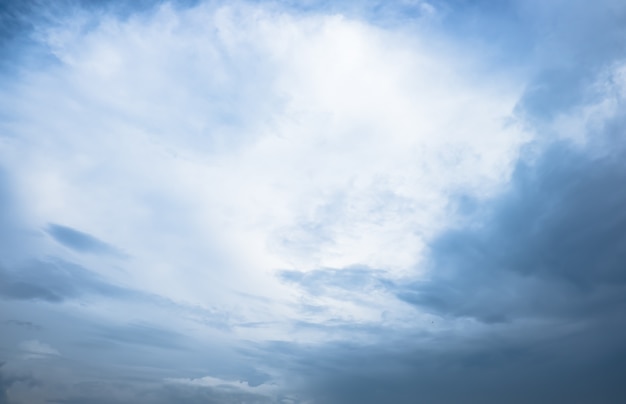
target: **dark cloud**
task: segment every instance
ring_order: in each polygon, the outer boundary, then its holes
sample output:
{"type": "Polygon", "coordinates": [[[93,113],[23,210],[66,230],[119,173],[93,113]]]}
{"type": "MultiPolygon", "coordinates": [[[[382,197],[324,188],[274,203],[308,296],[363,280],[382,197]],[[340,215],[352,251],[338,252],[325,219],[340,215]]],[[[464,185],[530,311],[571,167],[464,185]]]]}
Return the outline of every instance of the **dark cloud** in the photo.
{"type": "Polygon", "coordinates": [[[459,332],[440,332],[432,334],[385,333],[388,342],[365,344],[343,342],[329,343],[317,346],[285,342],[274,342],[259,347],[259,360],[282,371],[289,394],[301,397],[302,402],[316,402],[329,404],[374,403],[382,402],[440,404],[457,403],[479,404],[512,403],[604,403],[609,404],[623,402],[626,397],[626,387],[619,379],[626,369],[626,348],[623,342],[626,335],[626,324],[623,318],[614,318],[612,323],[600,321],[587,327],[573,326],[562,323],[530,323],[518,328],[491,325],[479,333],[466,330],[459,332]]]}
{"type": "Polygon", "coordinates": [[[33,28],[32,21],[29,20],[28,15],[31,14],[32,7],[34,2],[27,0],[17,2],[13,1],[0,1],[0,54],[3,58],[0,58],[0,71],[5,71],[16,68],[15,58],[19,53],[21,47],[28,43],[27,35],[33,28]]]}
{"type": "Polygon", "coordinates": [[[29,321],[15,320],[6,320],[5,323],[6,324],[31,330],[40,330],[43,328],[39,325],[29,321]]]}
{"type": "Polygon", "coordinates": [[[33,260],[15,269],[8,269],[0,266],[0,296],[6,299],[29,300],[42,300],[50,302],[61,302],[68,299],[72,299],[92,294],[97,294],[112,297],[129,297],[133,292],[109,283],[94,273],[80,266],[58,259],[45,261],[41,260],[33,260]]]}
{"type": "Polygon", "coordinates": [[[169,312],[176,312],[185,313],[204,325],[214,328],[228,329],[231,320],[228,312],[209,307],[201,307],[177,302],[159,295],[117,285],[111,282],[94,272],[79,265],[57,258],[50,258],[46,260],[34,259],[14,268],[10,268],[0,265],[0,298],[12,300],[30,300],[57,303],[72,300],[83,300],[95,296],[161,308],[169,312]]]}
{"type": "Polygon", "coordinates": [[[155,403],[161,403],[176,402],[194,404],[212,403],[219,404],[255,403],[259,404],[272,403],[277,402],[274,399],[263,395],[245,392],[222,390],[213,388],[198,386],[188,386],[172,384],[164,387],[159,393],[159,398],[154,400],[155,403]]]}
{"type": "Polygon", "coordinates": [[[431,279],[408,285],[397,294],[401,299],[445,316],[469,316],[485,321],[502,321],[525,317],[593,316],[609,310],[625,310],[626,303],[626,212],[623,208],[626,204],[626,170],[623,150],[617,149],[599,155],[560,143],[552,146],[537,162],[521,162],[514,173],[510,190],[484,208],[479,225],[453,230],[443,234],[432,243],[431,279]]]}
{"type": "Polygon", "coordinates": [[[8,389],[16,383],[20,383],[32,388],[40,385],[40,382],[36,379],[29,375],[21,374],[10,374],[6,371],[5,367],[5,363],[0,362],[0,404],[10,404],[8,393],[8,389]]]}
{"type": "Polygon", "coordinates": [[[8,404],[8,396],[6,390],[7,386],[3,376],[0,372],[0,404],[8,404]]]}
{"type": "Polygon", "coordinates": [[[171,403],[192,404],[230,404],[251,403],[258,404],[273,403],[277,401],[265,396],[245,392],[231,391],[226,391],[214,388],[173,383],[140,387],[127,383],[109,383],[100,382],[81,387],[83,392],[72,395],[71,397],[48,401],[57,404],[81,404],[85,403],[104,404],[125,404],[133,402],[140,402],[150,404],[167,404],[171,403]]]}
{"type": "Polygon", "coordinates": [[[46,231],[58,242],[71,249],[79,252],[97,254],[117,256],[124,256],[124,254],[114,247],[88,234],[69,227],[56,224],[49,224],[46,231]]]}

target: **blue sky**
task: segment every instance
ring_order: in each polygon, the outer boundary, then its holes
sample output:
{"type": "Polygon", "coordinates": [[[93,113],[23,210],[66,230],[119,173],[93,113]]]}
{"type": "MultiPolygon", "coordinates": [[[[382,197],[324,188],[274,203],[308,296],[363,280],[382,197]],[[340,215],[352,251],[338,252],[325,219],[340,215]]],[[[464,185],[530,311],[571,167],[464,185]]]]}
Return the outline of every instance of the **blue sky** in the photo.
{"type": "Polygon", "coordinates": [[[626,370],[626,164],[626,114],[626,5],[619,1],[420,1],[144,1],[131,3],[115,1],[0,2],[0,404],[9,403],[556,403],[618,403],[626,400],[626,390],[620,377],[626,370]]]}

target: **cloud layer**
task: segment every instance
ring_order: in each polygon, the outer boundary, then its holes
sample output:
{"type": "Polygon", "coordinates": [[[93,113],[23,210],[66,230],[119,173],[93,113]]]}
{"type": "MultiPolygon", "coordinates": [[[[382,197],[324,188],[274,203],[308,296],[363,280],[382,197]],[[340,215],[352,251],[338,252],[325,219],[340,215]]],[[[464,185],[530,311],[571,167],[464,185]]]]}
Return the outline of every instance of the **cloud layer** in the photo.
{"type": "Polygon", "coordinates": [[[499,3],[442,1],[376,2],[143,2],[128,6],[112,0],[101,4],[28,2],[0,7],[2,53],[15,62],[0,65],[0,325],[0,403],[81,402],[456,403],[546,402],[615,403],[626,397],[618,376],[625,370],[624,324],[626,241],[624,142],[626,83],[626,56],[620,42],[626,8],[618,3],[508,1],[499,3]]]}

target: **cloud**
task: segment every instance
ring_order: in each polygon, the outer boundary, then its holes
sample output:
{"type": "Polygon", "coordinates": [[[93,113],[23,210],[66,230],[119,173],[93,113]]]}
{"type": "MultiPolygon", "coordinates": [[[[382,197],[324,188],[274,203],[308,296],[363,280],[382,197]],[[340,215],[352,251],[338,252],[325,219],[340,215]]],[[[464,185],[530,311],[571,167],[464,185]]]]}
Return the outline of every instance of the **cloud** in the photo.
{"type": "MultiPolygon", "coordinates": [[[[440,339],[418,349],[410,340],[404,341],[404,346],[392,345],[363,348],[355,346],[327,345],[317,350],[296,349],[296,355],[285,355],[283,365],[288,367],[293,376],[289,380],[304,400],[321,401],[329,403],[375,403],[383,401],[402,403],[422,402],[433,403],[452,403],[462,401],[472,403],[496,403],[506,401],[511,403],[569,401],[609,403],[617,402],[625,395],[617,376],[624,367],[624,356],[611,349],[593,352],[593,359],[584,358],[584,354],[571,356],[573,352],[586,352],[602,340],[597,338],[601,334],[591,331],[591,335],[586,333],[533,340],[515,340],[511,337],[494,336],[469,343],[460,339],[440,339]]],[[[616,344],[621,336],[611,340],[611,344],[616,344]]]]}
{"type": "Polygon", "coordinates": [[[626,202],[626,193],[620,185],[626,180],[626,172],[622,164],[625,154],[620,128],[624,126],[624,115],[619,112],[604,124],[602,131],[589,133],[589,142],[585,148],[563,141],[555,142],[537,158],[521,161],[514,172],[509,189],[500,196],[482,207],[481,211],[470,225],[445,232],[431,243],[431,279],[417,282],[398,294],[401,299],[433,310],[443,315],[468,316],[487,321],[502,321],[525,317],[577,316],[592,317],[608,310],[623,310],[626,275],[621,264],[626,258],[626,217],[621,208],[626,202]]]}
{"type": "Polygon", "coordinates": [[[240,392],[217,390],[202,386],[191,386],[180,383],[168,383],[164,385],[140,389],[124,383],[118,383],[114,385],[107,383],[100,383],[89,386],[92,388],[84,388],[82,394],[78,392],[70,397],[54,401],[65,404],[78,404],[87,401],[99,404],[117,404],[126,403],[140,397],[146,402],[157,404],[164,404],[174,402],[179,402],[193,404],[213,403],[217,404],[258,403],[272,403],[277,402],[262,395],[240,392]],[[106,398],[101,396],[107,394],[106,398]],[[120,392],[120,386],[123,387],[120,392]]]}
{"type": "Polygon", "coordinates": [[[14,269],[0,268],[0,296],[10,299],[37,299],[52,302],[61,302],[67,299],[72,299],[91,294],[99,294],[111,297],[116,296],[122,298],[133,294],[129,290],[116,286],[105,281],[96,274],[78,265],[61,260],[41,261],[35,260],[14,269]]]}
{"type": "Polygon", "coordinates": [[[25,354],[25,359],[40,359],[52,356],[61,355],[58,351],[47,344],[41,342],[37,340],[27,340],[20,343],[19,347],[25,354]]]}
{"type": "Polygon", "coordinates": [[[15,382],[0,398],[26,402],[260,402],[393,403],[614,402],[625,396],[619,377],[624,371],[624,230],[623,107],[625,86],[621,47],[623,5],[603,0],[593,9],[584,2],[505,1],[495,6],[482,1],[382,2],[142,2],[138,4],[63,2],[48,6],[12,8],[0,17],[12,23],[2,54],[15,52],[15,66],[2,70],[0,81],[0,239],[0,302],[13,319],[0,341],[11,370],[30,372],[42,382],[35,390],[15,382]],[[23,352],[47,359],[24,361],[23,352]],[[35,332],[23,318],[42,326],[35,332]]]}
{"type": "Polygon", "coordinates": [[[117,256],[122,256],[124,255],[115,248],[104,242],[86,233],[64,226],[56,224],[49,224],[46,231],[57,241],[65,246],[78,252],[98,254],[117,256]]]}
{"type": "Polygon", "coordinates": [[[276,386],[266,385],[262,383],[252,383],[248,381],[236,380],[237,381],[229,380],[224,380],[219,378],[208,376],[203,376],[205,377],[194,379],[171,379],[166,381],[172,383],[176,383],[188,385],[208,387],[219,390],[244,392],[262,395],[272,395],[276,393],[276,386]]]}
{"type": "Polygon", "coordinates": [[[0,165],[0,251],[1,257],[0,266],[3,264],[8,265],[18,262],[32,254],[33,237],[24,219],[25,214],[21,208],[15,194],[15,182],[10,173],[4,167],[0,165]]]}
{"type": "MultiPolygon", "coordinates": [[[[8,301],[63,303],[75,302],[81,304],[108,301],[107,307],[119,302],[120,310],[131,306],[138,312],[148,312],[171,313],[180,318],[189,319],[215,329],[228,329],[235,320],[229,311],[215,307],[199,306],[172,300],[166,297],[115,284],[105,279],[92,271],[75,264],[59,259],[52,259],[47,261],[32,261],[18,267],[9,269],[0,267],[0,297],[8,301]]],[[[178,347],[179,343],[176,332],[161,331],[136,325],[127,327],[111,327],[101,330],[102,335],[116,341],[161,346],[178,347]]],[[[41,326],[18,320],[7,320],[7,323],[40,330],[41,326]]]]}
{"type": "Polygon", "coordinates": [[[32,330],[41,330],[42,328],[41,326],[32,322],[28,321],[19,320],[15,320],[11,319],[13,320],[7,320],[6,319],[5,324],[13,325],[11,326],[21,327],[32,330]]]}
{"type": "Polygon", "coordinates": [[[283,271],[278,275],[283,281],[295,284],[299,286],[309,294],[320,296],[332,293],[332,289],[336,290],[338,294],[349,292],[367,292],[381,288],[388,282],[385,278],[384,271],[374,270],[364,267],[349,267],[351,268],[331,269],[319,269],[305,272],[295,271],[283,271]]]}
{"type": "Polygon", "coordinates": [[[343,268],[330,268],[305,271],[283,271],[278,274],[279,278],[287,284],[297,287],[301,293],[297,306],[299,316],[291,322],[293,330],[325,336],[334,339],[350,334],[351,341],[364,340],[374,340],[381,337],[385,328],[389,326],[394,327],[406,320],[406,316],[415,318],[414,314],[395,299],[397,291],[396,279],[386,271],[359,266],[343,268]]]}
{"type": "Polygon", "coordinates": [[[623,21],[626,11],[620,1],[610,0],[603,0],[590,8],[584,1],[562,2],[515,1],[510,3],[522,22],[521,26],[525,28],[525,40],[533,45],[532,51],[527,54],[533,61],[535,73],[518,105],[518,110],[536,124],[549,122],[558,115],[570,113],[580,103],[592,102],[603,96],[604,90],[599,91],[591,84],[606,67],[619,62],[623,57],[623,49],[618,45],[625,32],[623,21]],[[560,15],[559,22],[550,23],[556,14],[560,15]]]}
{"type": "MultiPolygon", "coordinates": [[[[112,283],[198,305],[238,307],[247,322],[281,323],[294,302],[292,287],[276,278],[278,270],[301,271],[359,266],[384,269],[396,277],[412,271],[424,252],[425,241],[448,222],[445,207],[449,192],[461,188],[473,194],[490,194],[506,181],[516,153],[528,135],[509,119],[522,88],[514,76],[485,74],[479,56],[467,54],[445,37],[425,29],[379,25],[348,13],[295,12],[288,6],[244,3],[229,5],[203,3],[189,8],[167,3],[123,16],[103,9],[76,8],[57,16],[54,24],[37,25],[38,47],[26,49],[33,58],[52,58],[55,63],[23,63],[20,78],[2,94],[13,122],[6,132],[19,141],[9,142],[1,154],[19,188],[19,201],[33,224],[48,223],[47,233],[70,251],[46,244],[40,251],[87,268],[112,283]],[[271,310],[238,304],[242,293],[275,301],[271,310]],[[99,257],[124,250],[133,260],[110,263],[99,257]]],[[[333,311],[361,317],[340,303],[333,311]]]]}
{"type": "Polygon", "coordinates": [[[110,342],[133,344],[143,346],[154,347],[164,349],[185,349],[183,342],[183,335],[177,332],[144,324],[132,324],[120,327],[107,327],[98,332],[98,336],[110,342]]]}
{"type": "Polygon", "coordinates": [[[560,116],[548,118],[536,127],[545,136],[529,146],[513,171],[510,184],[493,198],[460,197],[456,205],[461,216],[458,223],[431,240],[426,262],[429,272],[410,281],[387,283],[389,290],[421,311],[438,316],[431,329],[400,335],[400,342],[365,347],[328,344],[312,353],[296,346],[284,351],[284,364],[297,363],[304,367],[298,374],[307,374],[307,386],[310,396],[328,403],[363,402],[512,402],[619,402],[626,394],[617,378],[626,368],[623,339],[625,262],[626,219],[621,208],[626,203],[623,136],[625,117],[620,106],[623,102],[621,64],[608,63],[593,79],[585,82],[595,90],[604,89],[599,100],[576,96],[568,106],[557,106],[560,116]],[[571,126],[583,134],[582,138],[563,130],[571,126]],[[576,124],[557,126],[555,120],[567,120],[576,124]]]}
{"type": "Polygon", "coordinates": [[[0,362],[0,404],[9,404],[13,401],[9,401],[8,390],[14,385],[18,383],[26,385],[31,388],[40,385],[39,381],[32,377],[33,376],[26,375],[8,374],[5,367],[6,363],[0,362]]]}

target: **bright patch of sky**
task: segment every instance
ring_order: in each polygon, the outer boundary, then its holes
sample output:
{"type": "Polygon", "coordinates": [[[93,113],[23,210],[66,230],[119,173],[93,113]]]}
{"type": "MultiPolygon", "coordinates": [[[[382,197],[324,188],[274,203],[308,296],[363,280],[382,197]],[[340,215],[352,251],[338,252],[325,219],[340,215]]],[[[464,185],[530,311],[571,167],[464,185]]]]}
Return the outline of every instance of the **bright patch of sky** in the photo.
{"type": "MultiPolygon", "coordinates": [[[[292,316],[288,307],[301,297],[277,278],[276,271],[362,266],[387,271],[392,278],[418,272],[425,241],[454,218],[447,204],[451,194],[465,192],[484,197],[506,181],[519,146],[527,137],[511,116],[522,87],[504,74],[486,75],[477,54],[471,55],[440,38],[433,40],[418,30],[385,29],[338,14],[299,15],[255,5],[203,5],[181,10],[167,4],[122,21],[113,16],[74,16],[38,33],[54,57],[53,63],[27,70],[11,90],[11,135],[3,147],[4,160],[20,186],[20,204],[34,224],[59,223],[97,236],[129,254],[129,260],[112,265],[69,251],[58,252],[97,268],[100,274],[119,283],[195,304],[231,307],[249,321],[280,321],[292,316]],[[242,293],[270,299],[282,307],[261,314],[243,304],[242,293]]],[[[329,301],[320,303],[334,316],[375,321],[386,302],[375,302],[376,309],[329,301]]]]}

